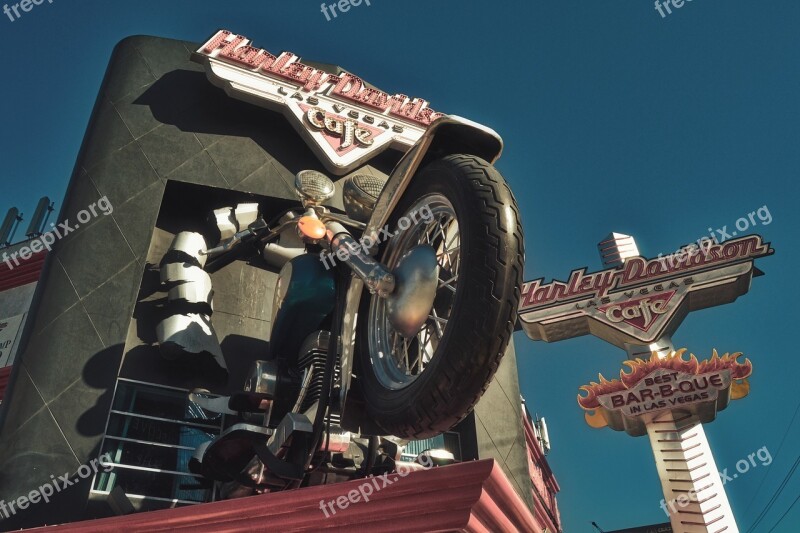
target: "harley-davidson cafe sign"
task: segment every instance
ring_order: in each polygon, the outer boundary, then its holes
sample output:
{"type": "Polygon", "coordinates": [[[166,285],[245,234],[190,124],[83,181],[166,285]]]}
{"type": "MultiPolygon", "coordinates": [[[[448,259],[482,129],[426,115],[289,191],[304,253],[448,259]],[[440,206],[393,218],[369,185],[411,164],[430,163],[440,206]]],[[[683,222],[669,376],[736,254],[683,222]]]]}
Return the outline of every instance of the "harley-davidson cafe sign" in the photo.
{"type": "Polygon", "coordinates": [[[596,428],[608,427],[635,436],[649,435],[666,503],[682,498],[694,502],[689,523],[681,510],[669,514],[674,530],[688,523],[697,525],[696,531],[738,530],[720,478],[713,475],[717,470],[702,424],[711,422],[731,401],[748,395],[752,366],[749,360],[739,363],[740,353],[719,357],[715,351],[711,359],[701,362],[692,354],[688,360],[683,357],[686,350],[673,350],[671,337],[687,314],[692,311],[732,302],[749,290],[753,276],[762,273],[754,266],[755,259],[773,254],[773,249],[756,234],[722,242],[708,241],[701,247],[688,247],[678,256],[650,259],[639,256],[632,237],[613,233],[611,238],[600,243],[601,256],[620,266],[592,273],[585,268],[573,271],[567,280],[544,283],[541,278],[524,284],[519,310],[519,320],[530,339],[552,342],[589,334],[596,336],[626,351],[630,372],[621,371],[619,379],[607,380],[601,374],[598,381],[582,386],[577,399],[590,426],[596,428]],[[688,456],[682,447],[672,448],[659,445],[666,436],[674,443],[693,438],[692,455],[688,456]],[[692,496],[708,488],[708,507],[702,508],[692,496]],[[697,478],[683,478],[675,472],[696,472],[697,478]]]}
{"type": "Polygon", "coordinates": [[[391,147],[407,150],[418,140],[434,120],[443,115],[430,108],[427,101],[400,94],[391,95],[370,86],[360,78],[348,73],[334,74],[303,63],[297,55],[286,51],[275,55],[264,49],[253,47],[249,39],[226,30],[220,30],[193,54],[193,59],[205,66],[207,75],[214,84],[223,88],[230,96],[284,113],[296,129],[306,140],[329,171],[341,175],[353,170],[378,152],[391,147]]]}
{"type": "Polygon", "coordinates": [[[544,282],[540,279],[523,284],[519,314],[522,327],[531,339],[552,342],[591,333],[623,348],[626,343],[650,343],[673,332],[689,311],[731,302],[748,291],[752,276],[758,272],[752,262],[757,258],[770,255],[774,252],[757,234],[719,243],[711,243],[693,253],[676,258],[647,259],[640,257],[628,258],[622,266],[588,274],[586,268],[574,270],[566,281],[544,282]]]}

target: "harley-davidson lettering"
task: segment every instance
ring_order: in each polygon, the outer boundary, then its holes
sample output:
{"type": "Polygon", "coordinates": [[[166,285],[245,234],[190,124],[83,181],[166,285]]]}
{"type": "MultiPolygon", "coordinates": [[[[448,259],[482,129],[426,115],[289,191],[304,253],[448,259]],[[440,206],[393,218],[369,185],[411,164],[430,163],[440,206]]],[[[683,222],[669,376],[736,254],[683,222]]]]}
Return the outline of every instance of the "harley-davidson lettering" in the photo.
{"type": "Polygon", "coordinates": [[[442,114],[428,107],[428,102],[418,98],[411,99],[403,94],[390,95],[377,89],[366,87],[362,79],[350,74],[340,76],[334,75],[301,63],[296,55],[290,52],[283,52],[277,57],[266,50],[249,46],[250,40],[241,35],[234,35],[229,31],[220,29],[198,52],[213,56],[253,70],[257,73],[266,76],[277,76],[300,85],[303,91],[318,93],[332,93],[340,98],[367,105],[379,111],[427,126],[442,114]]]}
{"type": "Polygon", "coordinates": [[[621,266],[588,274],[585,268],[574,270],[565,282],[555,280],[546,284],[540,279],[523,284],[519,309],[520,324],[531,339],[551,342],[588,334],[592,334],[623,348],[631,344],[650,344],[662,336],[671,334],[690,311],[730,302],[748,291],[750,279],[757,271],[753,264],[755,258],[770,255],[774,250],[756,234],[710,246],[706,254],[697,254],[673,265],[660,259],[628,257],[621,266]]]}
{"type": "Polygon", "coordinates": [[[282,113],[289,121],[330,172],[339,175],[350,173],[386,149],[408,150],[419,140],[433,122],[444,115],[431,109],[426,100],[398,94],[393,95],[371,87],[359,77],[345,72],[327,71],[302,63],[297,55],[287,51],[275,56],[265,49],[253,47],[250,40],[226,30],[219,30],[193,54],[192,59],[203,65],[210,80],[231,96],[282,113]]]}
{"type": "Polygon", "coordinates": [[[586,268],[573,271],[567,282],[554,281],[548,284],[542,284],[542,279],[523,284],[520,312],[541,308],[578,298],[602,297],[614,290],[644,283],[648,281],[673,276],[717,266],[745,261],[772,253],[768,244],[763,242],[760,236],[753,235],[720,244],[716,244],[710,247],[707,254],[697,254],[681,262],[670,264],[659,259],[631,258],[621,267],[590,274],[586,274],[586,268]]]}

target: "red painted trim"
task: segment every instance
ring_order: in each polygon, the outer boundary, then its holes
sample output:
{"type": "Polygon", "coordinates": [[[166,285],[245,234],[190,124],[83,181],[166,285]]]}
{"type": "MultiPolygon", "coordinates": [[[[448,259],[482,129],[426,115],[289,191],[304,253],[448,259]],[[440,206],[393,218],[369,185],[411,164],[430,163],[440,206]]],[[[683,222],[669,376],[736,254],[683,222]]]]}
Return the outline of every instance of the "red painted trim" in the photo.
{"type": "Polygon", "coordinates": [[[560,515],[557,504],[556,495],[560,489],[537,439],[532,423],[524,411],[522,420],[528,451],[529,474],[532,482],[532,495],[534,503],[534,515],[543,528],[547,528],[551,531],[557,532],[561,531],[560,515]]]}
{"type": "Polygon", "coordinates": [[[0,369],[0,402],[3,398],[8,385],[9,380],[12,368],[12,366],[8,366],[0,369]]]}
{"type": "Polygon", "coordinates": [[[20,264],[17,266],[10,258],[9,260],[14,268],[10,268],[6,262],[2,261],[2,251],[0,251],[0,292],[38,281],[47,255],[47,251],[43,251],[35,254],[26,260],[17,258],[20,264]]]}
{"type": "Polygon", "coordinates": [[[410,531],[541,532],[528,508],[516,493],[499,466],[492,460],[482,460],[410,473],[404,479],[395,473],[387,477],[391,484],[384,487],[381,478],[359,480],[187,507],[96,520],[37,529],[58,532],[96,533],[111,531],[139,532],[176,531],[212,532],[255,531],[318,531],[322,530],[373,531],[405,533],[410,531]],[[321,508],[321,502],[328,502],[347,495],[368,483],[376,483],[381,489],[373,493],[368,502],[360,501],[326,517],[321,508]]]}
{"type": "Polygon", "coordinates": [[[535,463],[541,467],[545,475],[545,480],[554,492],[560,492],[560,486],[559,486],[536,437],[531,421],[523,413],[523,426],[529,451],[535,463]]]}

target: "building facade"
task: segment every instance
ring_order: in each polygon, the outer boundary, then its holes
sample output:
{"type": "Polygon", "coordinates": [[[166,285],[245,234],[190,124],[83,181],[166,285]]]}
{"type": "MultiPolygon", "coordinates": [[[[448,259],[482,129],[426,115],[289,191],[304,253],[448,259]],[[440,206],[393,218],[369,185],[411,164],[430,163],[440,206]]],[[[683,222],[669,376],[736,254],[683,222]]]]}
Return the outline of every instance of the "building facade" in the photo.
{"type": "Polygon", "coordinates": [[[21,341],[21,334],[24,328],[47,253],[46,251],[30,254],[25,250],[30,241],[26,241],[1,249],[0,252],[7,260],[0,262],[0,403],[6,392],[21,341]],[[25,258],[18,258],[20,251],[24,251],[25,258]]]}
{"type": "MultiPolygon", "coordinates": [[[[36,295],[16,342],[18,369],[10,375],[9,394],[0,408],[0,501],[13,502],[67,471],[73,480],[67,490],[58,491],[48,500],[1,515],[0,530],[104,518],[146,529],[149,520],[175,520],[191,528],[213,515],[224,521],[245,512],[252,524],[269,524],[269,510],[260,501],[294,501],[301,496],[274,494],[220,502],[218,487],[200,482],[187,468],[194,449],[226,428],[226,417],[209,418],[192,410],[186,394],[197,386],[219,394],[230,394],[230,383],[240,383],[250,363],[266,353],[271,325],[271,303],[277,275],[249,262],[237,261],[212,275],[214,290],[214,324],[230,374],[228,382],[210,378],[202,369],[172,365],[159,355],[155,334],[165,295],[159,283],[158,265],[177,232],[202,227],[207,213],[220,206],[253,201],[274,214],[295,203],[294,174],[303,169],[326,170],[282,115],[235,100],[209,83],[201,67],[189,59],[197,44],[151,37],[129,37],[114,50],[58,220],[74,220],[86,207],[104,199],[113,208],[57,242],[47,260],[36,295]],[[102,455],[111,458],[89,475],[73,476],[102,455]],[[112,517],[133,510],[135,517],[112,517]]],[[[448,448],[463,463],[414,474],[414,490],[441,496],[449,475],[463,480],[461,514],[450,516],[442,509],[426,515],[432,528],[438,519],[452,529],[469,529],[473,523],[512,525],[519,530],[559,532],[555,481],[521,404],[514,347],[511,343],[493,382],[473,413],[449,433],[427,443],[411,444],[407,451],[434,446],[448,448]],[[475,487],[491,488],[490,500],[472,497],[475,487]]],[[[400,156],[391,149],[356,170],[364,174],[387,175],[400,156]]],[[[5,313],[26,312],[36,284],[21,276],[27,291],[8,298],[21,306],[5,313]]],[[[304,488],[309,498],[342,493],[335,486],[304,488]]],[[[388,500],[406,493],[400,488],[381,494],[388,500]]],[[[312,529],[320,517],[314,514],[304,526],[312,529]]],[[[367,520],[358,513],[340,520],[367,520]]],[[[332,201],[341,206],[341,191],[332,201]]],[[[86,522],[73,527],[88,531],[86,522]]]]}

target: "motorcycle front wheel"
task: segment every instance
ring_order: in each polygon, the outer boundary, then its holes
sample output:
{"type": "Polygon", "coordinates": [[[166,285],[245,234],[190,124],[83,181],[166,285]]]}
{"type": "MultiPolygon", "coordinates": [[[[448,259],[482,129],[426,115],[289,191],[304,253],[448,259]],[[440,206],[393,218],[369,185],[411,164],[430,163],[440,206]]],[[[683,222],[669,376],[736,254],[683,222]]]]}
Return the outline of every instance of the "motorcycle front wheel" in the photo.
{"type": "Polygon", "coordinates": [[[421,245],[433,247],[438,263],[438,286],[429,317],[415,336],[402,335],[391,326],[387,301],[375,295],[364,294],[359,313],[356,347],[359,363],[359,378],[369,416],[385,433],[404,438],[427,438],[449,430],[470,412],[491,382],[514,330],[524,268],[524,244],[522,227],[515,199],[500,173],[490,164],[475,156],[453,155],[430,162],[416,177],[390,218],[387,230],[392,236],[381,244],[378,258],[391,271],[410,250],[421,245]]]}

